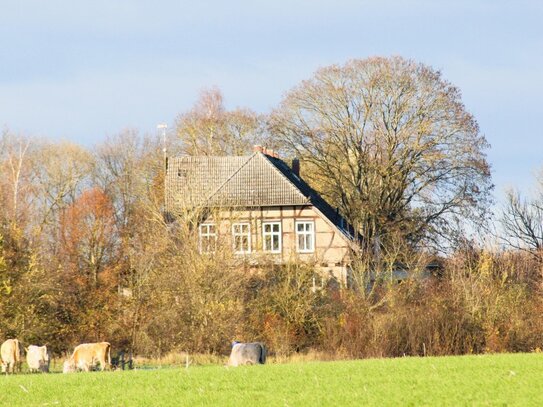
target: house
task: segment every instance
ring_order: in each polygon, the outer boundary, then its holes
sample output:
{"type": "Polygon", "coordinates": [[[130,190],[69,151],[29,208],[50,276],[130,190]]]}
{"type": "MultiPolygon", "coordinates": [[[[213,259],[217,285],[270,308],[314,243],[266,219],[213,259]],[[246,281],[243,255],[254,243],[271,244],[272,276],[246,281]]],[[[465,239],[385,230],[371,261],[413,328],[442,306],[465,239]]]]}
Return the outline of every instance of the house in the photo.
{"type": "Polygon", "coordinates": [[[298,160],[294,159],[290,166],[272,151],[256,146],[254,153],[248,156],[215,157],[201,156],[188,156],[168,159],[166,176],[166,212],[173,218],[182,211],[198,208],[216,209],[209,212],[199,224],[199,247],[202,252],[214,251],[218,238],[229,238],[235,254],[255,259],[267,254],[279,263],[295,260],[312,263],[326,275],[331,276],[342,282],[346,282],[350,261],[350,255],[354,246],[353,231],[344,218],[300,178],[298,160]],[[221,215],[212,215],[218,209],[221,215]]]}

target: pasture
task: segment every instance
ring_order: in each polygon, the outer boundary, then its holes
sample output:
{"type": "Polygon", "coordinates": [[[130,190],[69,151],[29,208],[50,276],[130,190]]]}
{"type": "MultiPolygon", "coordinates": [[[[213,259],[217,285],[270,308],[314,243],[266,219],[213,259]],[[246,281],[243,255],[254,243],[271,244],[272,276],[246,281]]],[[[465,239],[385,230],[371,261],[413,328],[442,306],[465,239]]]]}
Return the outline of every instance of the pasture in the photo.
{"type": "Polygon", "coordinates": [[[170,367],[161,369],[69,374],[23,374],[0,378],[0,406],[145,406],[214,405],[237,406],[271,405],[278,406],[351,405],[515,405],[523,406],[543,404],[543,354],[504,354],[473,356],[382,359],[328,362],[309,362],[228,368],[221,366],[170,367]]]}

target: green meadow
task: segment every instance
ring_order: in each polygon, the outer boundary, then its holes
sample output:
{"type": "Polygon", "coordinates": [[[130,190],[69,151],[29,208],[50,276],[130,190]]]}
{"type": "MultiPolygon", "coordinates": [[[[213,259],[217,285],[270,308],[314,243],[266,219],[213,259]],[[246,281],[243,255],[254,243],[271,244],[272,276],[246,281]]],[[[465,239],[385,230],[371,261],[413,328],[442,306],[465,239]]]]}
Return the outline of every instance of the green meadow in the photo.
{"type": "Polygon", "coordinates": [[[147,370],[67,374],[24,374],[0,377],[0,406],[185,406],[199,405],[240,406],[305,406],[328,405],[332,406],[391,405],[451,405],[516,405],[520,406],[543,405],[543,354],[503,354],[474,356],[380,359],[328,362],[306,362],[230,368],[223,366],[207,366],[175,367],[147,370]]]}

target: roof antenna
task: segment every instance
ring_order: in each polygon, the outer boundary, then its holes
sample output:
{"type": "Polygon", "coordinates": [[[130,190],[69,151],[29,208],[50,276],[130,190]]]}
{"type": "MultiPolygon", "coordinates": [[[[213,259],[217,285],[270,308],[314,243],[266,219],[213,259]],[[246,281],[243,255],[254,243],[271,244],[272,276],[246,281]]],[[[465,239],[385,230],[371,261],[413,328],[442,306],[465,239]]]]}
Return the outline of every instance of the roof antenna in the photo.
{"type": "Polygon", "coordinates": [[[167,143],[166,136],[167,124],[158,124],[157,126],[157,130],[162,130],[163,153],[164,157],[164,161],[166,169],[167,169],[168,165],[167,150],[167,143]]]}

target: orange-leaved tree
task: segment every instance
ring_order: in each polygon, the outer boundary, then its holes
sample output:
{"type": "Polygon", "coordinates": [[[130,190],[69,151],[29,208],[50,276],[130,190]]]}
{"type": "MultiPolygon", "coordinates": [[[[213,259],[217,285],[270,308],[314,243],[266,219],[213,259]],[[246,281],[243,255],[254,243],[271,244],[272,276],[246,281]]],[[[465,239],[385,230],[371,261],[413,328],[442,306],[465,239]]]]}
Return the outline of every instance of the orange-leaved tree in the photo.
{"type": "Polygon", "coordinates": [[[105,193],[100,188],[93,188],[85,191],[63,213],[60,220],[60,252],[62,260],[62,267],[65,277],[65,289],[64,304],[69,321],[74,322],[72,333],[73,339],[102,339],[106,334],[110,319],[114,317],[118,298],[116,294],[117,280],[116,260],[118,243],[117,230],[113,215],[113,205],[105,193]]]}

